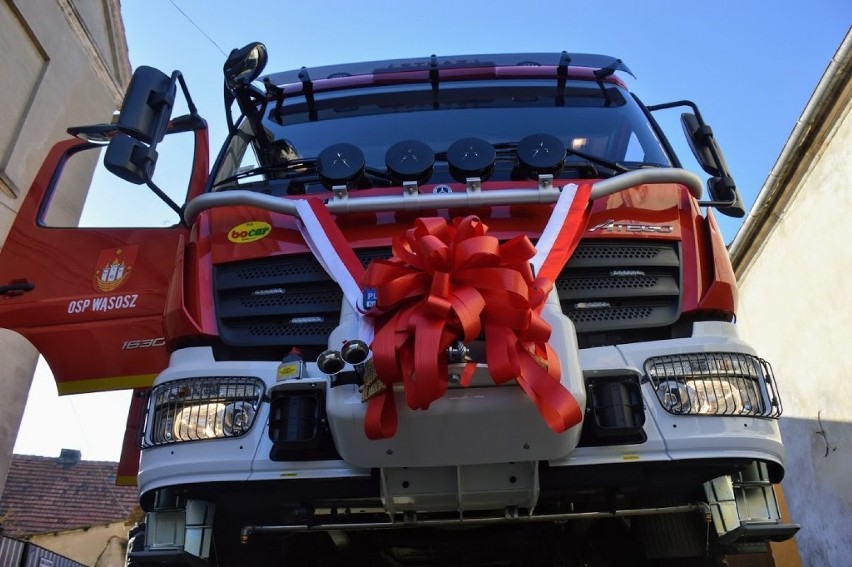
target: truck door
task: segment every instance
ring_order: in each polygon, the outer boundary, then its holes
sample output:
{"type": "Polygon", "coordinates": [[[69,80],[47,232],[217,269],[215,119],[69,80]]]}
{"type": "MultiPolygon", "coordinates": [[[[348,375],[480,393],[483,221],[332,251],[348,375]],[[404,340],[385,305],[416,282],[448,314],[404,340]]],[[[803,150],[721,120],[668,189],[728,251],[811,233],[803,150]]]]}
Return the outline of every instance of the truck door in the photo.
{"type": "MultiPolygon", "coordinates": [[[[168,362],[163,316],[169,285],[190,231],[176,213],[145,187],[133,185],[107,173],[100,165],[100,146],[74,138],[54,145],[24,200],[0,254],[0,327],[11,329],[26,337],[47,361],[55,377],[60,394],[147,387],[168,362]],[[92,179],[89,195],[79,189],[79,184],[88,185],[92,179]]],[[[178,204],[203,191],[207,168],[207,127],[174,135],[183,151],[162,153],[189,157],[183,164],[158,163],[157,178],[178,204]]]]}

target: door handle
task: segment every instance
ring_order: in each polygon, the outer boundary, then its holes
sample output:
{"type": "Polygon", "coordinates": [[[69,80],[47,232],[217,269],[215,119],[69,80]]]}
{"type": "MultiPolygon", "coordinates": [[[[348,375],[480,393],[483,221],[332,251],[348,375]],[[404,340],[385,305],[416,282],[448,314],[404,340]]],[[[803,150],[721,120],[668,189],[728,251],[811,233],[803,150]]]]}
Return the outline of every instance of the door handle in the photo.
{"type": "Polygon", "coordinates": [[[5,296],[12,297],[19,296],[27,292],[32,291],[36,285],[25,280],[19,280],[9,284],[0,286],[0,296],[5,296]]]}

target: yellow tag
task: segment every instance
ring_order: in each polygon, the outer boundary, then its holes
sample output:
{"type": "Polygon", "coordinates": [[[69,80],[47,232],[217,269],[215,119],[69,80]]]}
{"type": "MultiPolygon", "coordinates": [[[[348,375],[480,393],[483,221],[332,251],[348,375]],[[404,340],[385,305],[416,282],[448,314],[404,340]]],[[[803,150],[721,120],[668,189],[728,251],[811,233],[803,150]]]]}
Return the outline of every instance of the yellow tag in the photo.
{"type": "Polygon", "coordinates": [[[378,378],[372,358],[370,358],[365,364],[365,373],[363,377],[362,402],[365,402],[385,391],[388,387],[378,378]]]}
{"type": "Polygon", "coordinates": [[[623,454],[622,459],[626,461],[633,461],[640,460],[640,455],[630,454],[632,455],[624,455],[623,454]]]}
{"type": "Polygon", "coordinates": [[[289,363],[284,363],[280,364],[277,370],[277,374],[276,381],[281,381],[291,379],[300,378],[300,373],[301,363],[297,362],[293,362],[289,363]]]}

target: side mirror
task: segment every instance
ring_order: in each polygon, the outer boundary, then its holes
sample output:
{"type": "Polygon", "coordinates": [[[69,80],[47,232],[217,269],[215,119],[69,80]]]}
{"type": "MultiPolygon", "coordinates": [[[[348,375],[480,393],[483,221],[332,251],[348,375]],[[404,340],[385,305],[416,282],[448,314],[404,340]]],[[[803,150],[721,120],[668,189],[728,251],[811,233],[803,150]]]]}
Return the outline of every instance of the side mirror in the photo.
{"type": "Polygon", "coordinates": [[[716,201],[722,203],[730,203],[725,205],[721,204],[717,205],[718,211],[723,214],[730,217],[739,218],[745,216],[746,210],[743,202],[736,188],[736,184],[730,175],[719,177],[712,177],[707,180],[708,193],[716,201]]]}
{"type": "Polygon", "coordinates": [[[104,165],[111,173],[133,184],[145,184],[182,218],[182,209],[154,183],[152,178],[158,155],[156,148],[166,134],[174,105],[178,81],[188,104],[189,115],[176,118],[178,129],[192,129],[205,126],[204,120],[199,117],[182,75],[179,71],[175,71],[169,76],[152,67],[139,66],[134,73],[124,99],[116,127],[120,133],[111,139],[104,155],[104,165]]]}
{"type": "Polygon", "coordinates": [[[157,158],[157,151],[153,146],[149,146],[125,134],[120,134],[111,140],[104,155],[104,165],[108,171],[128,182],[139,185],[148,183],[152,177],[157,158]]]}
{"type": "Polygon", "coordinates": [[[253,42],[242,48],[233,50],[224,64],[223,71],[227,85],[232,89],[242,86],[247,86],[256,79],[261,74],[267,63],[267,51],[265,45],[259,42],[253,42]]]}
{"type": "Polygon", "coordinates": [[[136,184],[146,184],[151,180],[157,157],[156,146],[164,137],[176,96],[176,80],[151,67],[140,66],[134,73],[124,99],[118,121],[115,126],[121,133],[112,138],[104,155],[104,165],[110,172],[127,181],[136,184]]]}
{"type": "Polygon", "coordinates": [[[175,80],[157,69],[145,66],[139,66],[134,73],[123,102],[117,126],[119,130],[147,144],[156,144],[160,142],[165,134],[167,124],[175,101],[176,89],[175,80]]]}
{"type": "Polygon", "coordinates": [[[691,150],[704,171],[713,176],[722,176],[727,175],[727,165],[716,142],[711,128],[702,122],[692,113],[682,113],[681,118],[683,130],[691,150]]]}
{"type": "Polygon", "coordinates": [[[733,217],[739,218],[745,215],[745,208],[734,181],[729,172],[727,164],[710,127],[692,113],[682,113],[681,120],[684,132],[690,148],[703,170],[713,177],[707,180],[708,191],[720,213],[733,217]]]}

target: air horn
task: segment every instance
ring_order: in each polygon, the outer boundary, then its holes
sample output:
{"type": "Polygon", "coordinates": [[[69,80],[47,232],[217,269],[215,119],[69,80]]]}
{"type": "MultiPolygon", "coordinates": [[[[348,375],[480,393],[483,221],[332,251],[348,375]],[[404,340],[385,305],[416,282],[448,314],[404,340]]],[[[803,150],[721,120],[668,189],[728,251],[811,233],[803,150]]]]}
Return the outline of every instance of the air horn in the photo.
{"type": "Polygon", "coordinates": [[[340,353],[344,361],[356,367],[363,364],[367,359],[369,355],[369,347],[363,340],[351,340],[344,343],[340,353]]]}
{"type": "Polygon", "coordinates": [[[338,373],[345,367],[345,362],[339,351],[331,349],[324,351],[318,356],[316,363],[319,370],[325,374],[330,376],[338,373]]]}
{"type": "Polygon", "coordinates": [[[322,352],[317,359],[316,363],[319,370],[328,375],[334,375],[340,372],[347,363],[352,365],[359,374],[363,374],[364,364],[369,356],[369,347],[364,341],[358,340],[353,340],[349,341],[345,341],[341,351],[330,349],[322,352]]]}

